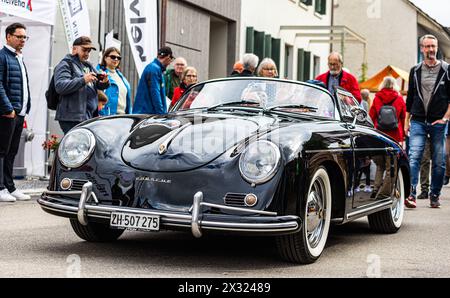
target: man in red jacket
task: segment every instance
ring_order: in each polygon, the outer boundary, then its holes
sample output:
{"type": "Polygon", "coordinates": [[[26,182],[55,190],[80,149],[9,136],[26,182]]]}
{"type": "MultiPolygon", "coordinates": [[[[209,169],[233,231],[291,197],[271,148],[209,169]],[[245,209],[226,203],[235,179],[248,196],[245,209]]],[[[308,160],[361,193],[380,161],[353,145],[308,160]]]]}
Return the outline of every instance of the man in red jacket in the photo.
{"type": "Polygon", "coordinates": [[[331,93],[334,94],[335,90],[334,87],[339,86],[345,89],[351,93],[358,101],[360,104],[362,99],[357,79],[351,74],[343,70],[343,60],[342,55],[336,52],[334,52],[329,55],[328,60],[329,71],[320,75],[315,79],[323,82],[331,93]]]}

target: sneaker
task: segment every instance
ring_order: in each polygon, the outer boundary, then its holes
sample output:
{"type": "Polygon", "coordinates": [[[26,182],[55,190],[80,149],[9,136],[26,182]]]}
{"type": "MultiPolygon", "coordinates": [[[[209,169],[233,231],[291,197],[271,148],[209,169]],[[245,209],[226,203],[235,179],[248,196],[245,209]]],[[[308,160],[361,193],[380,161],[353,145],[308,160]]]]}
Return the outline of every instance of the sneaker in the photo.
{"type": "Polygon", "coordinates": [[[443,185],[448,185],[450,181],[450,176],[445,176],[444,180],[443,185]]]}
{"type": "Polygon", "coordinates": [[[11,195],[7,189],[4,189],[0,191],[0,202],[15,202],[16,200],[16,198],[11,195]]]}
{"type": "Polygon", "coordinates": [[[364,189],[364,192],[367,193],[372,193],[372,187],[367,185],[366,185],[364,189]]]}
{"type": "Polygon", "coordinates": [[[15,190],[11,195],[18,201],[26,201],[31,200],[31,196],[23,194],[23,193],[18,190],[15,190]]]}
{"type": "Polygon", "coordinates": [[[417,207],[416,203],[416,199],[415,197],[411,195],[410,197],[409,195],[409,197],[405,199],[405,205],[407,208],[411,208],[413,209],[417,207]]]}
{"type": "Polygon", "coordinates": [[[419,200],[424,200],[428,199],[428,192],[426,191],[422,191],[421,194],[416,198],[419,200]]]}
{"type": "Polygon", "coordinates": [[[430,207],[433,208],[440,208],[441,205],[439,201],[439,197],[434,195],[431,195],[430,198],[430,207]]]}

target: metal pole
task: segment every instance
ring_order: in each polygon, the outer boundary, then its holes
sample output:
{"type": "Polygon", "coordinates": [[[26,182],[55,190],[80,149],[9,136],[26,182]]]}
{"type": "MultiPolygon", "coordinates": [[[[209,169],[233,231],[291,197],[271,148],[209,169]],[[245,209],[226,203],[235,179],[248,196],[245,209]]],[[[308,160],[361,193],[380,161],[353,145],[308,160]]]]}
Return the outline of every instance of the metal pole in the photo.
{"type": "MultiPolygon", "coordinates": [[[[53,50],[55,39],[54,30],[54,26],[51,26],[51,32],[50,41],[51,47],[50,45],[49,60],[49,67],[48,82],[50,82],[53,72],[52,62],[53,50]]],[[[42,177],[42,180],[48,180],[49,178],[48,168],[50,164],[49,161],[49,150],[47,149],[46,148],[45,157],[44,177],[42,177]]],[[[49,109],[47,109],[46,130],[46,140],[48,140],[50,136],[49,125],[50,121],[49,120],[51,115],[49,109]]]]}

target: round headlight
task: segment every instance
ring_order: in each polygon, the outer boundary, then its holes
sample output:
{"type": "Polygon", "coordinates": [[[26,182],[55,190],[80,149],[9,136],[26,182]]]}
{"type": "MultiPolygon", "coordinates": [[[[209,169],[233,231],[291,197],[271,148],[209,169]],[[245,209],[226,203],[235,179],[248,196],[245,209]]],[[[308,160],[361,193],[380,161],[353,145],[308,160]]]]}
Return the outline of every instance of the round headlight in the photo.
{"type": "Polygon", "coordinates": [[[65,167],[70,168],[77,168],[81,166],[89,159],[93,152],[96,144],[95,139],[93,133],[86,129],[76,129],[65,136],[60,145],[58,149],[58,153],[60,161],[65,167]]]}
{"type": "Polygon", "coordinates": [[[244,179],[250,183],[262,184],[273,178],[279,167],[281,159],[281,154],[279,148],[274,143],[267,141],[258,141],[249,145],[240,157],[239,166],[240,172],[244,179]]]}

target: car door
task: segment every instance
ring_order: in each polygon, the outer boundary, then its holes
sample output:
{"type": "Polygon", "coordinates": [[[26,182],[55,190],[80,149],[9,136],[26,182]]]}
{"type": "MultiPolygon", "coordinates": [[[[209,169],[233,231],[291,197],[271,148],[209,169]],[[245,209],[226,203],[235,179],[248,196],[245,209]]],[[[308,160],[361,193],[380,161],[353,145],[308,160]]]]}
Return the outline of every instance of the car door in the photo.
{"type": "Polygon", "coordinates": [[[353,193],[353,201],[352,208],[358,208],[385,198],[390,196],[394,187],[391,182],[394,181],[395,172],[393,169],[395,162],[393,153],[386,137],[373,129],[373,125],[367,113],[363,114],[355,120],[355,116],[354,109],[359,107],[359,104],[352,94],[342,89],[338,89],[336,93],[343,120],[346,124],[351,135],[354,152],[353,193]]]}

